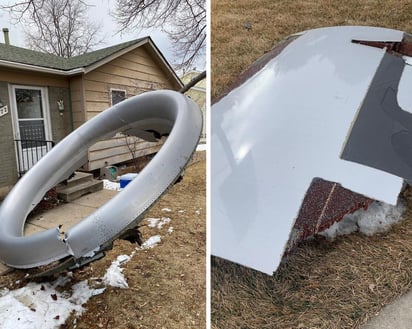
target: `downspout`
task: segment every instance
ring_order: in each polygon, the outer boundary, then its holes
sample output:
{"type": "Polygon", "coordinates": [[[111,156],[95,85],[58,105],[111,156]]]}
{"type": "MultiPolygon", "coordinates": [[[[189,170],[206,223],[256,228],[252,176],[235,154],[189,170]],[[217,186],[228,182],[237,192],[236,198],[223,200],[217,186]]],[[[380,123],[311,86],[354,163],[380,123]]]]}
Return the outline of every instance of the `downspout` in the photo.
{"type": "Polygon", "coordinates": [[[70,77],[69,79],[69,96],[68,94],[69,100],[69,109],[68,107],[69,113],[69,127],[70,131],[67,133],[71,133],[74,129],[74,123],[72,105],[71,88],[70,77]]]}

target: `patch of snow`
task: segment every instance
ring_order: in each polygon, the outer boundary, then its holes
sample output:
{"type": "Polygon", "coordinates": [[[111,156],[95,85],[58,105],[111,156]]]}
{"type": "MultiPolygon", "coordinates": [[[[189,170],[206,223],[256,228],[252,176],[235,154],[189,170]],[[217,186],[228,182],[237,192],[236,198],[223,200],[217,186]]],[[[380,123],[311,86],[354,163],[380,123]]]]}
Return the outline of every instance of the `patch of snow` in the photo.
{"type": "Polygon", "coordinates": [[[163,225],[170,223],[171,219],[167,217],[164,217],[160,218],[149,218],[145,219],[149,222],[148,226],[151,227],[156,227],[159,229],[160,229],[164,226],[163,225]]]}
{"type": "Polygon", "coordinates": [[[184,210],[179,210],[178,213],[184,213],[186,211],[184,210]]]}
{"type": "Polygon", "coordinates": [[[169,208],[163,208],[162,211],[165,212],[170,212],[173,211],[169,208]]]}
{"type": "Polygon", "coordinates": [[[341,221],[335,223],[329,228],[321,233],[320,234],[330,239],[336,238],[336,236],[345,235],[358,231],[365,235],[369,236],[389,230],[392,225],[398,222],[402,219],[402,215],[406,208],[402,202],[398,202],[398,205],[394,206],[381,202],[373,202],[366,211],[362,209],[358,210],[354,213],[345,215],[341,221]]]}
{"type": "Polygon", "coordinates": [[[120,183],[113,182],[109,180],[105,179],[103,179],[103,185],[104,189],[112,190],[116,191],[120,191],[120,183]]]}
{"type": "Polygon", "coordinates": [[[4,289],[0,295],[0,328],[39,329],[50,329],[59,328],[73,311],[78,315],[84,311],[83,304],[87,302],[90,297],[103,292],[104,289],[90,289],[85,281],[80,282],[72,286],[72,291],[71,295],[68,291],[59,292],[55,288],[66,283],[71,279],[68,277],[61,277],[52,283],[29,283],[24,287],[14,290],[4,289]]]}
{"type": "Polygon", "coordinates": [[[98,295],[104,292],[105,288],[95,289],[91,289],[88,284],[87,280],[85,280],[75,284],[72,288],[73,290],[72,296],[68,300],[78,305],[82,305],[86,303],[92,296],[98,295]]]}
{"type": "Polygon", "coordinates": [[[154,247],[159,243],[161,242],[161,237],[160,235],[156,235],[151,237],[147,240],[141,245],[141,249],[149,249],[154,247]]]}
{"type": "MultiPolygon", "coordinates": [[[[79,315],[86,309],[82,306],[92,297],[98,295],[104,292],[106,288],[91,288],[86,280],[77,283],[68,288],[56,290],[57,287],[65,287],[72,279],[72,272],[68,272],[67,275],[58,277],[55,281],[51,282],[37,283],[29,283],[24,287],[14,290],[10,290],[6,288],[0,290],[0,328],[39,329],[58,329],[74,311],[75,315],[79,315]]],[[[123,269],[121,266],[129,261],[134,256],[135,252],[134,250],[131,255],[119,255],[107,270],[102,279],[105,285],[122,288],[128,288],[128,284],[123,274],[123,269]]],[[[156,235],[151,237],[141,245],[141,249],[147,249],[152,248],[162,241],[160,235],[156,235]]],[[[162,225],[171,221],[163,217],[160,222],[156,222],[155,226],[162,225]]],[[[173,227],[169,227],[168,232],[173,232],[173,227]]]]}
{"type": "MultiPolygon", "coordinates": [[[[57,287],[63,287],[70,283],[73,274],[69,271],[67,275],[58,277],[55,281],[51,282],[37,283],[30,282],[24,287],[14,290],[4,289],[0,291],[0,328],[39,329],[56,329],[63,325],[73,311],[78,316],[85,310],[83,306],[92,297],[100,294],[104,292],[106,288],[101,288],[95,289],[89,287],[87,280],[82,281],[75,284],[68,288],[56,290],[57,287]]],[[[118,256],[108,269],[103,279],[104,284],[115,287],[128,288],[127,282],[123,275],[121,265],[129,261],[135,253],[134,251],[131,256],[125,255],[118,256]]]]}
{"type": "Polygon", "coordinates": [[[103,282],[108,285],[115,287],[124,288],[122,289],[128,288],[128,284],[123,274],[123,270],[124,269],[119,266],[121,265],[128,262],[131,258],[131,256],[125,255],[119,255],[115,261],[113,261],[111,265],[106,272],[106,273],[103,278],[103,282]]]}
{"type": "Polygon", "coordinates": [[[390,229],[392,225],[398,222],[402,219],[402,215],[406,209],[405,205],[399,202],[397,206],[393,206],[385,203],[381,203],[375,202],[369,208],[367,215],[361,216],[358,222],[360,232],[364,234],[369,236],[379,232],[384,232],[390,229]]]}
{"type": "Polygon", "coordinates": [[[207,147],[207,144],[198,144],[196,150],[197,151],[206,151],[207,147]]]}
{"type": "Polygon", "coordinates": [[[169,227],[167,233],[169,234],[173,233],[174,229],[173,227],[169,227]]]}
{"type": "Polygon", "coordinates": [[[198,215],[202,214],[201,213],[201,209],[203,208],[200,208],[194,212],[198,215]]]}

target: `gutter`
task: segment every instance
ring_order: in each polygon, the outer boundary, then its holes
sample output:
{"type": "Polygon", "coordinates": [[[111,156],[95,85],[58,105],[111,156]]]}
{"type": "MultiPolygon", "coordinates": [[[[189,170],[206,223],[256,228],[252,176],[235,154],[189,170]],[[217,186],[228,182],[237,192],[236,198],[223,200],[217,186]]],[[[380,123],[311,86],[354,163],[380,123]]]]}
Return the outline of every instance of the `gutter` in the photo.
{"type": "Polygon", "coordinates": [[[34,65],[19,63],[12,62],[3,60],[0,60],[0,66],[15,69],[29,70],[34,72],[38,72],[63,76],[70,76],[80,74],[85,72],[85,68],[78,68],[70,70],[65,71],[65,70],[54,69],[50,68],[41,67],[34,65]]]}
{"type": "Polygon", "coordinates": [[[73,110],[72,107],[72,96],[70,80],[69,81],[68,95],[69,97],[69,129],[70,129],[69,133],[73,132],[74,128],[73,110]]]}

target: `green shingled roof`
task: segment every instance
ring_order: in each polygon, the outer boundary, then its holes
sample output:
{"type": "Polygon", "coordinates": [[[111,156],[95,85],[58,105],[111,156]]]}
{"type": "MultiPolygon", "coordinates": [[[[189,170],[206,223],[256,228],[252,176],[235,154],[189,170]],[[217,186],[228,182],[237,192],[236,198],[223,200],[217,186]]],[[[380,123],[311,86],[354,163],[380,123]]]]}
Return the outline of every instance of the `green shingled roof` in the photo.
{"type": "Polygon", "coordinates": [[[67,71],[72,69],[86,67],[95,63],[122,50],[140,42],[148,37],[122,43],[114,46],[101,49],[67,59],[62,57],[57,56],[10,45],[0,44],[0,60],[22,64],[32,65],[42,67],[67,71]]]}

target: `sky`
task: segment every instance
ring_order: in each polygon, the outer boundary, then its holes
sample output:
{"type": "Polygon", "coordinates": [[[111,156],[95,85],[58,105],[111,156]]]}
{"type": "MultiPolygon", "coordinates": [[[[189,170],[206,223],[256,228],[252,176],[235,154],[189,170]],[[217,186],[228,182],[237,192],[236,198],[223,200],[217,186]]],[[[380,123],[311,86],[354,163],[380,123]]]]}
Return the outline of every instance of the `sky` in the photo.
{"type": "MultiPolygon", "coordinates": [[[[98,47],[101,48],[143,37],[150,36],[156,45],[158,47],[170,64],[179,63],[179,60],[174,56],[173,52],[172,45],[167,35],[160,30],[154,30],[142,29],[141,31],[127,32],[120,34],[116,33],[118,29],[117,25],[113,18],[109,14],[115,10],[115,0],[85,0],[90,6],[90,16],[100,18],[96,23],[102,22],[102,35],[106,36],[105,40],[105,44],[98,47]]],[[[16,46],[25,47],[24,35],[23,30],[21,25],[13,25],[7,12],[3,11],[0,11],[0,29],[7,27],[9,30],[10,43],[16,46]]],[[[4,42],[3,34],[0,31],[0,42],[4,42]]],[[[199,66],[198,69],[202,69],[203,64],[199,62],[195,65],[199,66]]],[[[7,1],[11,3],[16,1],[7,1]]]]}

